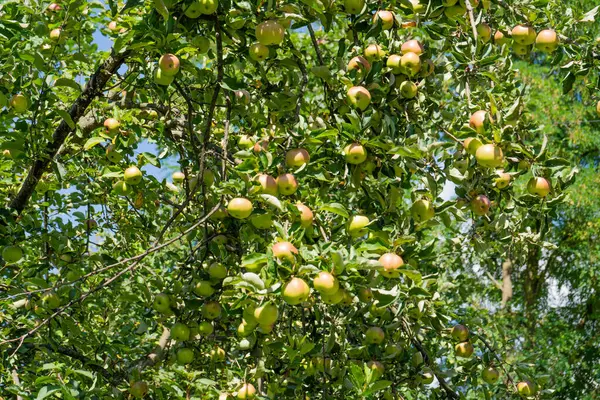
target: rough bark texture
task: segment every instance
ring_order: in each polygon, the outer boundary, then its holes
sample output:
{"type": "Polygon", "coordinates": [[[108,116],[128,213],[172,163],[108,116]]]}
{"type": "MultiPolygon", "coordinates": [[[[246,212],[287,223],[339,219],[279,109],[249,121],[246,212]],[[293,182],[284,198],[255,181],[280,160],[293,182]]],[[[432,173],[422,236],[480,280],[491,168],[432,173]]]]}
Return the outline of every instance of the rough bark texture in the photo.
{"type": "Polygon", "coordinates": [[[510,259],[506,259],[502,264],[502,301],[501,305],[503,309],[507,308],[508,303],[512,299],[513,295],[513,288],[511,276],[512,270],[512,262],[510,259]]]}
{"type": "MultiPolygon", "coordinates": [[[[9,204],[9,208],[14,209],[20,214],[26,206],[37,184],[69,134],[74,130],[63,120],[56,129],[53,134],[52,140],[48,144],[42,156],[35,160],[19,191],[9,204]]],[[[84,116],[88,107],[94,99],[101,94],[107,82],[123,63],[129,53],[125,52],[120,54],[112,54],[104,61],[90,78],[82,93],[72,105],[69,111],[70,116],[74,123],[78,124],[79,120],[84,116]]]]}

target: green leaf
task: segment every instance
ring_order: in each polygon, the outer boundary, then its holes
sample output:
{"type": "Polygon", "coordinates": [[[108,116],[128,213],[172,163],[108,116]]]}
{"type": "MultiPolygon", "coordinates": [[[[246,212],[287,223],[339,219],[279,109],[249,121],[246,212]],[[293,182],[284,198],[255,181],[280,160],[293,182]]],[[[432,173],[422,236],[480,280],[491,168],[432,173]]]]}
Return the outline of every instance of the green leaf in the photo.
{"type": "Polygon", "coordinates": [[[242,273],[242,278],[245,282],[249,283],[256,288],[256,289],[261,290],[265,288],[265,285],[261,278],[256,274],[251,272],[247,272],[243,274],[242,273]]]}
{"type": "Polygon", "coordinates": [[[64,86],[72,88],[78,91],[79,93],[82,90],[80,85],[75,81],[71,79],[65,78],[59,78],[55,81],[54,86],[57,87],[64,86]]]}
{"type": "Polygon", "coordinates": [[[331,204],[322,205],[320,209],[324,211],[328,211],[336,214],[341,216],[345,218],[349,218],[349,214],[345,207],[341,204],[337,203],[329,203],[331,204]]]}
{"type": "Polygon", "coordinates": [[[75,124],[72,119],[69,113],[63,110],[57,109],[56,111],[59,115],[67,124],[71,129],[75,129],[76,128],[75,124]]]}
{"type": "Polygon", "coordinates": [[[93,138],[89,138],[84,145],[84,150],[88,150],[97,145],[105,141],[106,139],[102,137],[91,137],[93,138]]]}

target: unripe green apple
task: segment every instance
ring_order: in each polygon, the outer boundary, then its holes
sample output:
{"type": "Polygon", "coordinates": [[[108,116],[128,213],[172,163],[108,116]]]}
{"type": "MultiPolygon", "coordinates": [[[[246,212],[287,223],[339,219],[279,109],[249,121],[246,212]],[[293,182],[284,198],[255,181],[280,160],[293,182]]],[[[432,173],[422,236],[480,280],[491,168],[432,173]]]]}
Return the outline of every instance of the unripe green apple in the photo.
{"type": "Polygon", "coordinates": [[[470,138],[466,138],[463,142],[463,145],[468,154],[475,156],[478,149],[483,145],[480,139],[475,137],[468,137],[470,138]]]}
{"type": "Polygon", "coordinates": [[[324,271],[320,271],[313,280],[313,284],[314,288],[322,294],[328,295],[332,295],[336,293],[339,289],[339,283],[337,279],[331,273],[324,271]]]}
{"type": "Polygon", "coordinates": [[[348,89],[347,94],[347,98],[350,104],[355,107],[359,109],[364,111],[369,105],[371,101],[371,94],[367,89],[362,86],[355,86],[348,89]]]}
{"type": "Polygon", "coordinates": [[[365,334],[365,342],[368,344],[373,344],[377,345],[383,343],[383,342],[385,338],[385,334],[383,330],[379,327],[369,327],[365,334]]]}
{"type": "Polygon", "coordinates": [[[308,228],[313,225],[314,215],[311,209],[305,205],[301,203],[297,203],[296,206],[300,212],[301,213],[300,218],[300,223],[303,228],[308,228]]]}
{"type": "Polygon", "coordinates": [[[202,336],[208,336],[212,334],[214,330],[213,326],[210,322],[204,321],[198,325],[198,333],[202,336]]]}
{"type": "Polygon", "coordinates": [[[310,289],[308,285],[305,281],[300,278],[294,277],[288,282],[283,286],[282,293],[282,297],[284,301],[291,305],[297,305],[302,303],[307,300],[310,294],[310,289]]]}
{"type": "Polygon", "coordinates": [[[249,324],[244,321],[242,321],[239,325],[237,329],[238,336],[241,337],[246,337],[250,335],[254,332],[255,324],[254,326],[249,324]]]}
{"type": "Polygon", "coordinates": [[[10,107],[17,113],[24,113],[29,107],[29,101],[27,97],[25,95],[21,94],[15,94],[11,99],[9,103],[10,107]]]}
{"type": "Polygon", "coordinates": [[[263,326],[272,325],[275,323],[279,315],[277,306],[276,306],[271,303],[267,302],[261,306],[256,308],[254,312],[254,317],[259,325],[263,326]]]}
{"type": "Polygon", "coordinates": [[[210,277],[217,280],[221,280],[225,278],[227,275],[227,269],[223,264],[216,262],[214,262],[209,265],[207,271],[210,277]]]}
{"type": "Polygon", "coordinates": [[[278,45],[282,43],[284,39],[285,33],[284,27],[274,20],[269,20],[258,24],[255,30],[256,37],[259,43],[266,46],[273,45],[278,45]]]}
{"type": "Polygon", "coordinates": [[[467,358],[471,357],[474,351],[474,349],[473,345],[469,342],[462,342],[455,345],[455,356],[463,358],[467,358]]]}
{"type": "Polygon", "coordinates": [[[469,332],[468,328],[461,324],[458,324],[453,327],[451,331],[451,335],[456,341],[461,342],[467,341],[469,337],[469,332]]]}
{"type": "Polygon", "coordinates": [[[369,225],[370,221],[368,217],[364,216],[356,215],[352,216],[348,223],[348,229],[347,227],[348,233],[352,236],[363,236],[366,232],[365,228],[369,225]]]}
{"type": "Polygon", "coordinates": [[[131,192],[131,188],[123,181],[117,181],[113,186],[113,192],[117,195],[122,196],[126,196],[130,194],[131,192]]]}
{"type": "Polygon", "coordinates": [[[255,303],[251,303],[245,307],[243,311],[243,320],[247,323],[255,327],[258,323],[254,315],[255,312],[257,307],[255,303]]]}
{"type": "Polygon", "coordinates": [[[225,350],[219,347],[218,347],[211,349],[210,354],[209,352],[210,357],[213,362],[221,362],[225,360],[226,356],[225,350]]]}
{"type": "Polygon", "coordinates": [[[381,275],[388,278],[393,278],[399,276],[398,268],[403,267],[404,263],[403,259],[395,253],[385,253],[379,258],[379,262],[383,268],[380,272],[381,275]]]}
{"type": "Polygon", "coordinates": [[[163,293],[159,293],[159,294],[155,296],[153,303],[153,308],[157,311],[161,313],[166,314],[170,312],[170,299],[168,295],[163,293]]]}
{"type": "Polygon", "coordinates": [[[485,125],[487,121],[489,121],[488,113],[483,110],[479,110],[471,115],[469,122],[469,126],[477,132],[478,134],[483,135],[485,132],[485,125]]]}
{"type": "Polygon", "coordinates": [[[415,53],[411,52],[406,52],[408,53],[403,54],[400,60],[400,66],[404,74],[411,76],[415,76],[419,72],[421,67],[421,63],[419,55],[415,53]]]}
{"type": "Polygon", "coordinates": [[[283,195],[291,195],[296,192],[298,188],[298,184],[293,174],[286,173],[281,175],[276,179],[278,191],[283,195]]]}
{"type": "Polygon", "coordinates": [[[7,264],[12,264],[16,263],[21,260],[22,256],[23,258],[23,253],[20,247],[16,246],[5,246],[2,252],[2,257],[7,264]]]}
{"type": "Polygon", "coordinates": [[[363,53],[365,58],[370,62],[382,60],[385,56],[385,52],[379,45],[375,44],[369,44],[365,49],[363,53]]]}
{"type": "Polygon", "coordinates": [[[130,166],[132,167],[127,168],[124,173],[124,180],[126,184],[131,185],[138,185],[142,180],[142,172],[139,170],[137,166],[130,166]]]}
{"type": "Polygon", "coordinates": [[[411,99],[417,96],[418,89],[417,85],[414,82],[406,80],[406,81],[402,82],[400,86],[400,93],[404,99],[411,99]]]}
{"type": "Polygon", "coordinates": [[[364,8],[365,2],[364,0],[344,0],[344,7],[345,11],[349,14],[359,14],[362,10],[364,8]]]}
{"type": "Polygon", "coordinates": [[[491,38],[491,30],[490,26],[486,23],[485,22],[481,22],[481,23],[477,25],[476,30],[478,35],[478,39],[485,43],[489,42],[491,38]]]}
{"type": "Polygon", "coordinates": [[[419,199],[412,204],[411,210],[411,214],[417,223],[425,222],[431,219],[435,216],[435,209],[433,205],[429,200],[425,199],[419,199]]]}
{"type": "Polygon", "coordinates": [[[528,55],[531,49],[529,45],[526,45],[515,43],[512,44],[512,49],[515,54],[519,56],[524,56],[528,55]]]}
{"type": "Polygon", "coordinates": [[[299,254],[297,249],[292,243],[285,241],[275,243],[272,247],[272,252],[274,257],[278,259],[291,261],[292,263],[295,259],[295,255],[299,254]]]}
{"type": "Polygon", "coordinates": [[[386,62],[386,66],[391,69],[391,72],[396,75],[404,73],[403,69],[401,67],[401,60],[402,56],[397,54],[392,54],[387,58],[386,62]]]}
{"type": "Polygon", "coordinates": [[[374,24],[378,22],[380,22],[383,30],[388,30],[392,28],[395,20],[394,15],[391,11],[384,10],[380,10],[375,13],[375,14],[373,18],[373,22],[374,24]]]}
{"type": "Polygon", "coordinates": [[[175,76],[179,71],[180,67],[180,63],[179,58],[172,54],[168,53],[162,56],[159,60],[158,65],[163,74],[167,76],[175,76]]]}
{"type": "Polygon", "coordinates": [[[215,13],[218,7],[218,0],[197,0],[196,2],[198,5],[199,11],[201,14],[208,15],[215,13]]]}
{"type": "Polygon", "coordinates": [[[215,290],[210,283],[210,282],[202,280],[203,281],[198,281],[195,285],[193,290],[196,295],[200,297],[207,297],[211,296],[214,292],[215,290]]]}
{"type": "Polygon", "coordinates": [[[500,167],[504,163],[504,159],[502,149],[494,144],[485,144],[478,148],[475,155],[478,164],[485,167],[494,168],[500,167]]]}
{"type": "Polygon", "coordinates": [[[154,82],[159,85],[166,86],[170,85],[173,81],[174,80],[174,76],[166,75],[160,68],[156,68],[154,72],[154,82]]]}
{"type": "Polygon", "coordinates": [[[487,196],[483,195],[479,195],[471,200],[471,208],[474,214],[481,216],[486,215],[489,211],[491,203],[487,196]]]}
{"type": "Polygon", "coordinates": [[[202,13],[201,9],[202,7],[199,1],[195,1],[185,8],[184,15],[189,18],[191,19],[195,19],[199,17],[203,14],[202,13]]]}
{"type": "Polygon", "coordinates": [[[490,367],[484,367],[483,371],[482,372],[482,377],[483,381],[489,384],[495,384],[499,381],[500,377],[500,374],[498,370],[493,367],[489,366],[490,367]]]}
{"type": "Polygon", "coordinates": [[[211,42],[209,38],[202,36],[198,36],[193,39],[193,44],[198,50],[198,52],[202,54],[207,53],[210,48],[211,44],[211,42]]]}
{"type": "Polygon", "coordinates": [[[242,387],[238,390],[237,394],[237,398],[240,400],[245,400],[254,399],[256,395],[256,391],[255,387],[251,384],[250,383],[246,383],[242,385],[242,387]]]}
{"type": "Polygon", "coordinates": [[[245,219],[249,217],[252,213],[253,209],[252,203],[248,199],[242,198],[235,198],[230,200],[228,204],[227,209],[228,213],[233,217],[237,219],[245,219]]]}
{"type": "Polygon", "coordinates": [[[520,395],[525,397],[529,396],[533,396],[538,393],[537,392],[537,386],[535,383],[528,381],[522,381],[517,384],[517,390],[519,394],[520,395]]]}
{"type": "Polygon", "coordinates": [[[361,145],[357,143],[353,143],[348,145],[344,149],[344,154],[346,162],[350,164],[354,164],[354,165],[363,163],[367,158],[367,152],[365,148],[361,145]]]}
{"type": "Polygon", "coordinates": [[[249,48],[249,55],[252,60],[259,62],[261,62],[267,59],[269,55],[269,48],[266,46],[260,43],[253,43],[249,48]]]}
{"type": "Polygon", "coordinates": [[[148,393],[149,389],[147,383],[142,381],[136,381],[131,384],[129,392],[135,398],[142,398],[148,393]]]}
{"type": "Polygon", "coordinates": [[[452,20],[454,20],[461,16],[465,14],[467,10],[459,4],[455,4],[455,5],[448,7],[445,8],[444,13],[446,17],[452,20]]]}
{"type": "Polygon", "coordinates": [[[176,355],[177,361],[178,363],[183,365],[192,363],[194,360],[194,350],[190,348],[180,348],[179,350],[178,348],[176,355]]]}
{"type": "Polygon", "coordinates": [[[532,177],[529,181],[527,185],[527,190],[530,194],[539,196],[540,197],[546,197],[550,192],[551,188],[550,183],[546,178],[540,177],[532,177]]]}
{"type": "Polygon", "coordinates": [[[185,324],[181,323],[178,322],[173,325],[171,329],[171,337],[173,340],[180,341],[185,341],[189,340],[190,334],[190,329],[185,324]]]}
{"type": "Polygon", "coordinates": [[[201,310],[202,314],[206,319],[213,320],[217,318],[221,315],[221,308],[220,304],[214,301],[210,301],[212,302],[208,302],[204,303],[201,310]]]}
{"type": "Polygon", "coordinates": [[[358,299],[362,302],[367,303],[371,301],[373,297],[373,295],[371,289],[366,287],[362,287],[358,289],[357,295],[358,299]]]}
{"type": "Polygon", "coordinates": [[[335,305],[341,303],[344,299],[344,295],[345,291],[341,288],[332,294],[327,294],[321,293],[321,298],[323,302],[324,303],[330,305],[335,305]]]}
{"type": "Polygon", "coordinates": [[[298,168],[302,166],[310,161],[310,156],[307,150],[302,148],[298,148],[296,149],[292,149],[287,151],[285,159],[288,167],[298,168]]]}
{"type": "Polygon", "coordinates": [[[121,154],[117,151],[116,147],[114,144],[110,144],[106,149],[106,156],[108,160],[114,163],[118,163],[121,159],[122,158],[121,154]]]}

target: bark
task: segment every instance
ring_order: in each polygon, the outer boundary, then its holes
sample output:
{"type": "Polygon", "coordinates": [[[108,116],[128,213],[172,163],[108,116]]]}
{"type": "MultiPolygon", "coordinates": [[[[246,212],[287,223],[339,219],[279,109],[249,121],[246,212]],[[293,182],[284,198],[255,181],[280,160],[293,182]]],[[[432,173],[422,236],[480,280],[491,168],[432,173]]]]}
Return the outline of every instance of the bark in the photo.
{"type": "Polygon", "coordinates": [[[509,302],[513,296],[513,288],[511,276],[512,270],[512,263],[511,259],[507,258],[502,264],[502,304],[501,302],[502,309],[506,309],[509,302]]]}
{"type": "Polygon", "coordinates": [[[524,283],[525,316],[527,320],[528,336],[528,341],[531,347],[535,345],[534,335],[537,323],[537,304],[540,291],[543,281],[539,271],[540,253],[540,249],[535,245],[531,245],[528,251],[524,283]]]}

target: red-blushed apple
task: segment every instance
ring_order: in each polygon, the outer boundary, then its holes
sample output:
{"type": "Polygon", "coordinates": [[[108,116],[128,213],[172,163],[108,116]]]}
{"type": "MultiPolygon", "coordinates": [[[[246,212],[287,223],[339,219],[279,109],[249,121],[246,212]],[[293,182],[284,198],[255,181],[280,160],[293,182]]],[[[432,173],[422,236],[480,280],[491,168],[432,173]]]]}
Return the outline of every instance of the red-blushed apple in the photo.
{"type": "Polygon", "coordinates": [[[212,262],[207,269],[207,272],[211,278],[218,280],[226,279],[224,278],[227,277],[227,273],[228,273],[227,269],[222,263],[218,262],[212,262]]]}
{"type": "Polygon", "coordinates": [[[469,120],[469,126],[477,132],[478,134],[483,135],[485,132],[485,126],[486,122],[489,122],[488,112],[483,110],[479,110],[472,114],[469,120]]]}
{"type": "Polygon", "coordinates": [[[461,324],[454,325],[451,331],[451,335],[456,341],[461,342],[467,341],[469,337],[469,332],[468,328],[461,324]]]}
{"type": "Polygon", "coordinates": [[[546,29],[539,32],[536,38],[536,47],[543,52],[547,53],[551,53],[555,51],[559,44],[559,39],[555,31],[550,29],[546,29]]]}
{"type": "Polygon", "coordinates": [[[171,337],[173,340],[180,341],[185,341],[189,340],[190,335],[190,331],[189,327],[182,323],[178,322],[172,326],[171,331],[171,337]]]}
{"type": "Polygon", "coordinates": [[[424,48],[422,44],[417,40],[412,39],[405,42],[401,45],[401,52],[403,55],[409,53],[414,53],[419,56],[424,53],[424,48]]]}
{"type": "Polygon", "coordinates": [[[56,28],[52,30],[51,29],[49,36],[50,39],[54,41],[59,41],[61,37],[62,30],[60,28],[56,28]]]}
{"type": "Polygon", "coordinates": [[[484,195],[478,195],[472,199],[470,204],[472,210],[474,214],[481,216],[486,215],[489,211],[491,203],[488,197],[484,195]]]}
{"type": "Polygon", "coordinates": [[[435,216],[435,210],[433,205],[430,200],[424,199],[419,199],[412,204],[411,210],[411,214],[417,223],[425,222],[431,219],[435,216]]]}
{"type": "Polygon", "coordinates": [[[513,40],[516,44],[525,45],[531,45],[535,42],[536,38],[536,33],[534,29],[530,26],[524,25],[518,25],[513,28],[511,32],[511,36],[513,40]]]}
{"type": "Polygon", "coordinates": [[[408,99],[412,99],[416,96],[418,92],[418,88],[416,84],[414,82],[410,81],[406,81],[402,82],[400,86],[400,93],[403,98],[408,99]]]}
{"type": "Polygon", "coordinates": [[[142,398],[147,394],[149,390],[148,385],[146,382],[142,381],[137,381],[132,383],[131,383],[129,391],[131,395],[135,398],[142,398]]]}
{"type": "Polygon", "coordinates": [[[212,301],[204,303],[201,309],[202,314],[205,318],[209,320],[213,320],[217,318],[221,315],[221,307],[219,303],[215,301],[212,301]]]}
{"type": "Polygon", "coordinates": [[[497,383],[500,379],[500,375],[499,371],[495,368],[491,366],[484,367],[482,371],[482,377],[483,381],[487,383],[492,385],[497,383]]]}
{"type": "Polygon", "coordinates": [[[7,264],[12,264],[16,263],[21,260],[23,256],[23,252],[20,247],[12,245],[4,247],[4,248],[2,252],[2,257],[7,264]]]}
{"type": "Polygon", "coordinates": [[[300,212],[300,223],[303,228],[307,228],[313,225],[314,215],[311,209],[305,205],[301,203],[297,203],[296,206],[297,208],[300,212]]]}
{"type": "Polygon", "coordinates": [[[394,253],[385,253],[379,258],[379,262],[382,266],[384,270],[380,270],[380,274],[385,277],[390,278],[394,278],[399,276],[399,272],[397,270],[404,265],[404,261],[401,257],[394,253]]]}
{"type": "Polygon", "coordinates": [[[536,395],[538,390],[537,389],[537,385],[534,383],[530,381],[522,381],[517,384],[517,390],[519,394],[520,395],[525,397],[532,396],[536,395]]]}
{"type": "Polygon", "coordinates": [[[368,344],[375,344],[377,345],[383,343],[383,342],[385,338],[385,334],[383,330],[379,327],[374,326],[367,329],[365,333],[365,342],[368,344]]]}
{"type": "Polygon", "coordinates": [[[259,325],[264,326],[268,326],[272,325],[277,321],[279,314],[278,308],[273,304],[268,302],[256,308],[254,312],[254,317],[259,325]]]}
{"type": "Polygon", "coordinates": [[[497,188],[499,189],[503,189],[509,186],[511,180],[511,176],[510,174],[503,171],[498,171],[497,173],[498,177],[494,179],[497,188]]]}
{"type": "Polygon", "coordinates": [[[494,144],[485,144],[478,148],[475,155],[477,161],[479,165],[490,168],[496,168],[502,166],[504,162],[504,158],[503,154],[502,149],[494,144]]]}
{"type": "Polygon", "coordinates": [[[208,297],[214,294],[215,290],[209,281],[201,280],[196,283],[194,287],[193,291],[197,296],[202,297],[208,297]]]}
{"type": "Polygon", "coordinates": [[[303,148],[299,148],[293,149],[287,151],[285,159],[287,167],[298,168],[306,164],[310,162],[310,156],[307,150],[303,148]]]}
{"type": "Polygon", "coordinates": [[[256,395],[256,390],[254,386],[252,384],[248,383],[244,383],[238,391],[237,394],[237,398],[240,400],[245,400],[254,399],[256,395]]]}
{"type": "Polygon", "coordinates": [[[298,184],[293,174],[286,173],[279,176],[276,179],[278,191],[283,195],[291,195],[296,192],[298,188],[298,184]]]}
{"type": "Polygon", "coordinates": [[[359,14],[362,10],[364,8],[365,2],[364,0],[344,0],[344,10],[349,14],[359,14]]]}
{"type": "Polygon", "coordinates": [[[468,154],[475,156],[477,149],[483,145],[480,139],[475,137],[470,137],[468,138],[467,138],[463,141],[463,145],[468,154]]]}
{"type": "Polygon", "coordinates": [[[489,42],[491,38],[491,32],[492,32],[490,27],[487,23],[483,22],[481,22],[481,23],[477,25],[476,30],[478,35],[478,39],[485,43],[489,42]]]}
{"type": "Polygon", "coordinates": [[[184,365],[192,363],[194,360],[194,350],[190,348],[181,348],[177,350],[176,357],[178,363],[184,365]]]}
{"type": "Polygon", "coordinates": [[[370,221],[368,217],[359,215],[354,215],[349,220],[347,229],[349,234],[354,237],[362,236],[367,233],[365,228],[369,225],[370,221]]]}
{"type": "Polygon", "coordinates": [[[375,44],[369,44],[365,49],[363,53],[364,56],[369,62],[378,61],[384,58],[385,56],[385,51],[379,45],[375,44]]]}
{"type": "Polygon", "coordinates": [[[365,148],[361,145],[357,143],[353,143],[346,146],[343,153],[345,158],[346,162],[350,164],[354,164],[354,165],[363,163],[367,158],[367,152],[365,148]]]}
{"type": "Polygon", "coordinates": [[[285,241],[275,243],[272,247],[272,252],[274,257],[278,259],[285,260],[289,260],[287,261],[293,262],[295,258],[294,258],[298,253],[297,249],[292,243],[285,241]]]}
{"type": "Polygon", "coordinates": [[[253,43],[249,48],[249,55],[252,60],[259,62],[261,62],[267,59],[269,55],[269,48],[266,46],[260,43],[253,43]]]}
{"type": "Polygon", "coordinates": [[[62,8],[59,4],[55,3],[50,3],[52,4],[48,5],[47,10],[51,12],[57,12],[61,10],[62,8]]]}
{"type": "Polygon", "coordinates": [[[403,54],[400,60],[400,68],[402,69],[403,73],[409,76],[415,76],[419,72],[421,67],[421,63],[420,58],[418,54],[411,52],[403,54]]]}
{"type": "Polygon", "coordinates": [[[332,295],[339,290],[339,283],[337,278],[330,273],[326,271],[320,271],[313,280],[313,287],[322,294],[328,295],[332,295]]]}
{"type": "Polygon", "coordinates": [[[120,124],[120,122],[114,118],[108,118],[104,121],[103,125],[107,134],[113,135],[119,132],[120,124]]]}
{"type": "Polygon", "coordinates": [[[234,218],[239,219],[245,219],[249,217],[252,213],[253,209],[253,205],[248,199],[244,198],[235,198],[230,200],[228,204],[227,209],[228,213],[234,218]]]}
{"type": "Polygon", "coordinates": [[[285,33],[284,27],[274,20],[268,20],[257,25],[255,31],[256,37],[258,42],[263,45],[267,46],[272,45],[278,45],[282,43],[284,39],[285,33]]]}
{"type": "Polygon", "coordinates": [[[300,278],[294,277],[282,287],[282,297],[287,304],[293,305],[297,305],[307,300],[310,294],[310,289],[308,285],[305,281],[300,278]]]}
{"type": "Polygon", "coordinates": [[[471,357],[474,351],[474,349],[473,345],[469,342],[462,342],[455,345],[455,356],[463,358],[467,358],[471,357]]]}
{"type": "Polygon", "coordinates": [[[180,62],[177,56],[172,54],[168,53],[162,56],[159,60],[158,65],[163,74],[167,76],[175,76],[179,72],[180,66],[180,62]]]}
{"type": "Polygon", "coordinates": [[[384,30],[388,30],[392,28],[395,20],[394,15],[391,11],[385,10],[380,10],[375,13],[375,14],[373,18],[373,23],[375,24],[379,22],[382,26],[383,31],[384,30]]]}
{"type": "Polygon", "coordinates": [[[174,76],[170,76],[165,74],[160,68],[156,68],[154,72],[154,74],[153,78],[155,83],[159,85],[166,86],[170,85],[173,81],[174,80],[174,76]]]}
{"type": "Polygon", "coordinates": [[[501,46],[505,44],[510,43],[510,38],[505,35],[504,34],[502,31],[498,30],[494,33],[494,43],[499,46],[501,46]]]}
{"type": "Polygon", "coordinates": [[[112,21],[107,25],[107,29],[113,32],[117,31],[119,28],[116,21],[112,21]]]}
{"type": "Polygon", "coordinates": [[[126,184],[131,185],[135,185],[133,186],[140,184],[142,180],[142,173],[137,166],[131,166],[125,170],[124,173],[124,180],[126,184]]]}
{"type": "Polygon", "coordinates": [[[385,371],[385,367],[384,366],[381,362],[373,360],[367,362],[367,368],[371,370],[375,380],[377,380],[383,375],[385,371]]]}
{"type": "Polygon", "coordinates": [[[17,113],[23,113],[28,110],[29,106],[29,102],[28,98],[24,95],[19,93],[20,94],[15,94],[11,99],[9,103],[10,107],[17,113]]]}
{"type": "Polygon", "coordinates": [[[349,62],[347,66],[347,72],[356,71],[357,77],[361,79],[367,76],[371,70],[371,66],[370,62],[366,59],[360,56],[357,56],[352,58],[349,62]]]}
{"type": "Polygon", "coordinates": [[[117,150],[115,145],[113,144],[109,144],[111,145],[107,146],[106,151],[105,153],[107,158],[110,162],[117,163],[121,160],[122,156],[121,155],[117,150]]]}
{"type": "Polygon", "coordinates": [[[549,180],[543,177],[532,177],[528,182],[527,186],[527,190],[530,194],[539,196],[540,197],[545,197],[549,194],[551,190],[551,186],[549,180]]]}
{"type": "Polygon", "coordinates": [[[268,194],[274,196],[278,196],[278,189],[277,182],[272,176],[265,174],[259,174],[255,179],[260,185],[256,187],[259,193],[268,194]]]}
{"type": "Polygon", "coordinates": [[[365,87],[361,86],[354,86],[347,90],[347,98],[350,104],[355,107],[359,109],[364,111],[370,104],[371,100],[371,95],[369,91],[365,87]]]}

